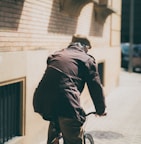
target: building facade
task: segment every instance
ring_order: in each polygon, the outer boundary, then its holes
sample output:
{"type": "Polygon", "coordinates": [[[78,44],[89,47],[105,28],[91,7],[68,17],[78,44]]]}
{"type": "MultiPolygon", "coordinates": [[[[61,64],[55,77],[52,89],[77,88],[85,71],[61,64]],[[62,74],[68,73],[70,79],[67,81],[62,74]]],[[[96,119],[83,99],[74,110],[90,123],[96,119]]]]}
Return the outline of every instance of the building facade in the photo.
{"type": "MultiPolygon", "coordinates": [[[[116,1],[110,0],[81,0],[77,1],[71,0],[1,0],[0,3],[0,128],[0,143],[15,144],[42,144],[46,143],[47,135],[48,122],[42,120],[42,119],[38,114],[34,113],[32,104],[33,94],[43,74],[46,67],[46,61],[49,54],[59,49],[67,47],[71,40],[73,34],[77,33],[87,35],[92,43],[92,49],[88,52],[95,57],[97,62],[102,82],[103,83],[106,96],[114,88],[118,85],[118,82],[120,70],[120,33],[121,25],[120,27],[121,15],[121,0],[116,1]]],[[[82,104],[84,104],[87,97],[84,89],[84,94],[82,94],[82,104]]]]}

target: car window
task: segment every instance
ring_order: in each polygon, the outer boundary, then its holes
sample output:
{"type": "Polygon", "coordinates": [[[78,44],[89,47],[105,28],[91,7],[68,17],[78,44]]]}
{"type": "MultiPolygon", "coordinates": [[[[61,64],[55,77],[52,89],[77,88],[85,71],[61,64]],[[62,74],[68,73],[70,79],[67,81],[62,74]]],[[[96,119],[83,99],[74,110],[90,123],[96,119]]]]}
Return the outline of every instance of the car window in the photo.
{"type": "Polygon", "coordinates": [[[121,49],[123,54],[127,54],[128,56],[129,52],[129,45],[130,47],[129,43],[127,43],[123,44],[125,43],[121,44],[121,49]]]}

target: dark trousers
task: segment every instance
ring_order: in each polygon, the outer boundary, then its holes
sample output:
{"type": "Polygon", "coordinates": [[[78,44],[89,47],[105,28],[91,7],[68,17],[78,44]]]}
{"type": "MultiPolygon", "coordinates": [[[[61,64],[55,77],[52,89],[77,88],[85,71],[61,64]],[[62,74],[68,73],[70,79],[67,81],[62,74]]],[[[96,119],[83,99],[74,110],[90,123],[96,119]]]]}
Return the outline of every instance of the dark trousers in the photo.
{"type": "Polygon", "coordinates": [[[48,139],[47,144],[51,144],[52,140],[56,137],[57,137],[59,132],[61,132],[63,136],[64,144],[83,144],[83,127],[82,129],[83,124],[77,120],[75,119],[73,119],[60,117],[59,118],[57,122],[56,121],[54,126],[54,123],[55,122],[50,122],[49,128],[48,131],[48,139]]]}

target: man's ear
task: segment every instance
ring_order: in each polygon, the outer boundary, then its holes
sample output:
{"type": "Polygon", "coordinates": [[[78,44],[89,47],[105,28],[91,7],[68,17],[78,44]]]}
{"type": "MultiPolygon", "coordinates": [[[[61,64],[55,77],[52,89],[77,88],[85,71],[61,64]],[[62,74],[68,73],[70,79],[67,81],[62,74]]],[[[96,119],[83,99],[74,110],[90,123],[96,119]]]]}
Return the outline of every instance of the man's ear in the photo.
{"type": "Polygon", "coordinates": [[[84,50],[87,54],[89,47],[90,46],[85,45],[84,48],[84,50]]]}

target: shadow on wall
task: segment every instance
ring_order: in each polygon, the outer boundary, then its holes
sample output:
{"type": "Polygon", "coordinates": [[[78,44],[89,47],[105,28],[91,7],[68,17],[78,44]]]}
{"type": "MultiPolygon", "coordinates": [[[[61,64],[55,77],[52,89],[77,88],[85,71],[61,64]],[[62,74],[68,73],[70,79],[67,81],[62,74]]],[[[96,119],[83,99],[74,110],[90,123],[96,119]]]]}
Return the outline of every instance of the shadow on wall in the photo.
{"type": "Polygon", "coordinates": [[[105,22],[108,17],[109,16],[113,13],[117,13],[116,12],[113,8],[108,6],[108,1],[106,0],[99,0],[99,3],[95,3],[93,9],[93,15],[91,23],[90,31],[90,35],[93,36],[95,36],[102,37],[103,33],[104,26],[105,22]]]}
{"type": "Polygon", "coordinates": [[[100,23],[95,20],[95,16],[94,7],[93,10],[93,14],[90,27],[89,34],[90,36],[94,36],[101,37],[103,36],[103,26],[104,28],[103,24],[100,23]]]}
{"type": "Polygon", "coordinates": [[[71,35],[75,33],[76,31],[78,18],[74,16],[73,17],[69,16],[66,14],[61,12],[60,9],[60,5],[58,0],[53,0],[53,2],[51,14],[49,21],[48,32],[53,33],[59,33],[71,35]]]}
{"type": "Polygon", "coordinates": [[[1,0],[0,3],[0,30],[11,30],[16,31],[18,28],[21,15],[23,7],[24,1],[25,0],[1,0]]]}

